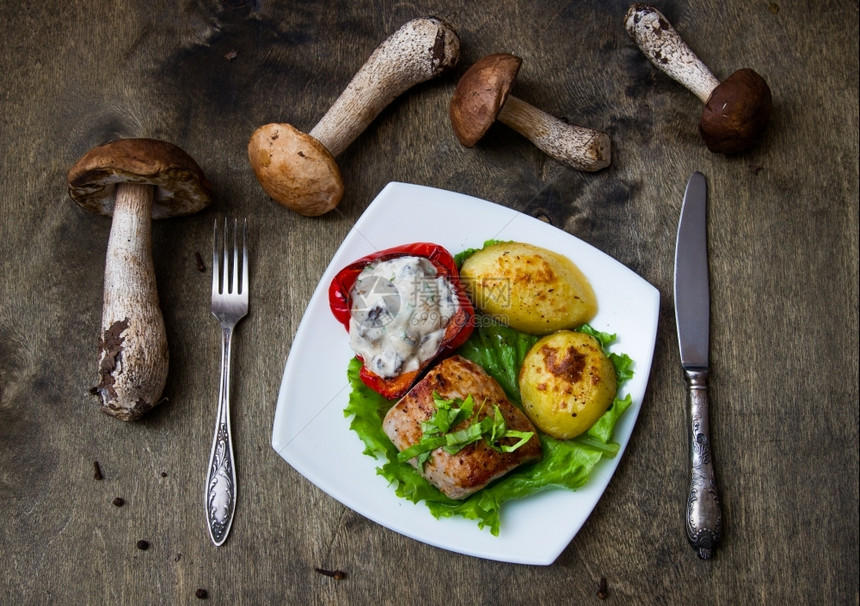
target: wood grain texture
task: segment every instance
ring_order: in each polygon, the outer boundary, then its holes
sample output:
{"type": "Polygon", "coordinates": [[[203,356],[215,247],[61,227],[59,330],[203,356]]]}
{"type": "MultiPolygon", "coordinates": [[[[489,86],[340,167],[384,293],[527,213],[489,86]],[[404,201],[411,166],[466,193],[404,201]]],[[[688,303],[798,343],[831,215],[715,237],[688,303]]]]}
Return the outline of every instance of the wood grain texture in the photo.
{"type": "Polygon", "coordinates": [[[192,0],[112,3],[46,2],[0,5],[4,34],[0,49],[0,467],[0,602],[21,604],[190,604],[198,587],[220,604],[303,603],[310,604],[569,603],[595,601],[599,578],[606,577],[610,599],[630,603],[858,603],[858,7],[856,2],[660,2],[658,7],[718,79],[749,66],[766,78],[775,96],[773,121],[760,145],[733,158],[708,153],[697,132],[701,102],[652,66],[623,31],[628,3],[507,0],[439,3],[378,1],[345,3],[192,0]],[[295,472],[270,447],[271,428],[283,367],[299,322],[324,268],[357,218],[386,183],[395,180],[452,189],[542,217],[611,255],[653,283],[661,292],[660,326],[649,388],[631,442],[607,491],[584,527],[553,566],[514,566],[453,554],[407,539],[351,512],[295,472]],[[92,395],[109,219],[84,213],[66,195],[65,172],[84,151],[107,140],[126,136],[163,138],[179,145],[197,160],[213,184],[216,200],[203,214],[153,224],[153,257],[172,360],[163,403],[142,421],[127,425],[102,415],[92,395]],[[315,124],[375,47],[407,20],[429,13],[448,19],[462,36],[461,62],[451,74],[416,87],[390,105],[338,159],[347,190],[339,208],[320,218],[301,217],[265,198],[247,163],[244,146],[256,126],[285,120],[306,131],[315,124]],[[678,214],[687,177],[697,169],[709,179],[712,301],[711,430],[725,523],[724,543],[711,562],[698,561],[683,535],[683,510],[688,480],[683,380],[678,363],[672,299],[672,263],[678,214]],[[203,514],[203,479],[215,415],[219,351],[218,323],[209,315],[211,225],[224,213],[248,215],[253,265],[251,311],[237,331],[234,353],[233,424],[240,494],[232,534],[220,549],[210,544],[203,514]],[[599,174],[580,173],[546,157],[525,139],[498,123],[474,149],[461,148],[448,124],[447,104],[458,77],[471,62],[491,52],[513,52],[524,59],[513,94],[554,115],[611,135],[614,162],[599,174]],[[316,572],[316,567],[347,572],[341,582],[316,572]],[[93,480],[93,461],[99,461],[104,479],[93,480]]]}

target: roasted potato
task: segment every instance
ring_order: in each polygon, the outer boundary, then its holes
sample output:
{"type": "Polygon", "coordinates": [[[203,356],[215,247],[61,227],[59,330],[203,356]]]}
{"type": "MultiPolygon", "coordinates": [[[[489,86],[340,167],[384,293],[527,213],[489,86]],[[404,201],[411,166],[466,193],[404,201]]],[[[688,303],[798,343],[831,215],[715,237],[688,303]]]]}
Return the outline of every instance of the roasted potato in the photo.
{"type": "Polygon", "coordinates": [[[561,439],[573,438],[587,431],[612,404],[617,390],[617,379],[614,367],[595,338],[584,333],[564,330],[547,336],[539,340],[526,355],[519,376],[519,385],[524,412],[539,429],[552,436],[561,439]]]}
{"type": "Polygon", "coordinates": [[[500,242],[486,247],[466,259],[460,272],[463,283],[478,309],[515,329],[532,334],[543,335],[559,330],[578,327],[592,319],[598,308],[590,283],[572,261],[559,254],[530,244],[511,242],[500,242]]]}

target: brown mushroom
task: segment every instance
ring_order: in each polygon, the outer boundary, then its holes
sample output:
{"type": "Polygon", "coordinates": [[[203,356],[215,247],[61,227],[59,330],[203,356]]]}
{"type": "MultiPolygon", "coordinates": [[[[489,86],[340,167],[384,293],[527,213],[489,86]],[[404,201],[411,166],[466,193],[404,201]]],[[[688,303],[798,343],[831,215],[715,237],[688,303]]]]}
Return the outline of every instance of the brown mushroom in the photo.
{"type": "Polygon", "coordinates": [[[548,155],[579,170],[592,172],[607,167],[611,160],[611,142],[608,134],[571,124],[554,117],[509,93],[523,60],[511,54],[498,53],[482,57],[464,73],[457,85],[449,107],[450,120],[455,134],[463,146],[472,147],[481,139],[496,119],[504,123],[524,136],[548,155]]]}
{"type": "Polygon", "coordinates": [[[771,92],[765,80],[752,69],[745,68],[738,70],[721,83],[683,41],[665,17],[653,6],[638,3],[632,5],[627,12],[625,23],[628,33],[651,62],[671,77],[686,87],[705,104],[699,126],[700,134],[711,152],[728,154],[743,151],[755,143],[764,133],[770,118],[772,107],[771,92]]]}
{"type": "Polygon", "coordinates": [[[286,122],[263,125],[253,133],[248,144],[248,156],[254,174],[267,194],[281,204],[303,215],[317,216],[332,210],[341,200],[345,188],[335,158],[353,142],[391,101],[413,86],[437,76],[457,63],[459,56],[459,37],[453,28],[441,19],[429,17],[409,21],[382,43],[355,75],[347,87],[315,127],[307,135],[286,122]]]}
{"type": "Polygon", "coordinates": [[[185,152],[171,143],[149,139],[122,139],[92,149],[78,160],[67,174],[70,197],[87,211],[113,216],[106,257],[102,325],[99,343],[99,384],[91,391],[101,399],[101,411],[123,420],[135,420],[159,402],[168,373],[168,348],[164,324],[159,305],[151,248],[151,220],[191,214],[205,207],[211,201],[211,186],[197,163],[185,152]]]}

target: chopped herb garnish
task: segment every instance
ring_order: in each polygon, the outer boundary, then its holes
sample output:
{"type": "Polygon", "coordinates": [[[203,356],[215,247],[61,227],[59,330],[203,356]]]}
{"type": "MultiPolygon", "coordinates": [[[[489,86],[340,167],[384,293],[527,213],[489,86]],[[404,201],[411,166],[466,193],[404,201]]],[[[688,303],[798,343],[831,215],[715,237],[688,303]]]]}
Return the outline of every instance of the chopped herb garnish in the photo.
{"type": "Polygon", "coordinates": [[[437,410],[430,419],[421,423],[422,437],[417,443],[399,453],[397,459],[401,462],[416,458],[421,470],[433,451],[441,447],[450,454],[455,454],[470,444],[483,440],[490,447],[500,452],[513,452],[528,442],[535,433],[508,429],[503,415],[497,404],[493,406],[493,414],[479,418],[485,402],[475,411],[475,402],[470,394],[465,400],[457,399],[444,399],[434,392],[433,397],[437,410]],[[501,444],[502,439],[518,439],[514,444],[501,444]]]}

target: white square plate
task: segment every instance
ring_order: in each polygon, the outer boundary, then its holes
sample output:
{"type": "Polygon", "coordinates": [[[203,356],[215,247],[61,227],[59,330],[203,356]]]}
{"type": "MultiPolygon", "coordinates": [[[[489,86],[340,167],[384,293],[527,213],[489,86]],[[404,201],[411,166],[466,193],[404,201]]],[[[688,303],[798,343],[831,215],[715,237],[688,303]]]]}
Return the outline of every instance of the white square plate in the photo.
{"type": "Polygon", "coordinates": [[[543,565],[551,564],[579,531],[603,493],[623,455],[644,397],[655,345],[659,307],[659,291],[636,274],[602,252],[562,230],[511,209],[469,196],[427,187],[391,182],[376,197],[345,239],[320,280],[297,331],[288,359],[280,388],[273,427],[272,444],[277,453],[306,478],[340,502],[369,519],[412,538],[451,551],[499,561],[543,565]],[[617,422],[614,439],[621,447],[617,457],[599,462],[583,487],[575,491],[556,489],[503,506],[500,535],[494,537],[487,528],[479,529],[475,521],[456,517],[436,520],[424,504],[401,499],[375,469],[381,464],[363,453],[364,446],[343,413],[350,392],[346,372],[348,362],[353,356],[344,327],[332,317],[328,304],[328,287],[336,272],[361,256],[394,246],[425,240],[441,245],[454,254],[469,248],[479,248],[489,239],[520,241],[535,244],[567,256],[580,268],[592,284],[598,303],[598,313],[590,324],[596,329],[619,335],[611,350],[628,354],[634,361],[634,377],[624,385],[623,394],[631,393],[633,403],[617,422]]]}

